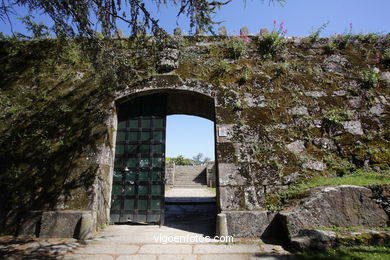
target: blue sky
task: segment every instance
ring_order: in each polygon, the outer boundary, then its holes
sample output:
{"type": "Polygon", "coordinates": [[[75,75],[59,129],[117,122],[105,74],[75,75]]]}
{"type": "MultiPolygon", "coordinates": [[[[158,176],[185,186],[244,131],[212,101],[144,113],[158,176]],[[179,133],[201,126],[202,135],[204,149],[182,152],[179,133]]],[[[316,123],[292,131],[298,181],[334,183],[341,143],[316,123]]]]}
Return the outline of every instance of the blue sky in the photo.
{"type": "MultiPolygon", "coordinates": [[[[390,26],[390,0],[289,0],[282,6],[279,4],[268,4],[268,0],[234,0],[229,5],[222,7],[215,17],[216,21],[224,21],[223,25],[227,28],[228,32],[232,34],[237,34],[242,26],[247,26],[251,34],[256,34],[263,26],[272,29],[274,19],[279,22],[284,21],[285,25],[288,30],[287,36],[306,36],[326,22],[330,22],[322,35],[326,36],[343,33],[349,30],[349,24],[352,23],[354,33],[388,33],[390,26]]],[[[176,26],[177,19],[176,16],[178,8],[170,6],[161,6],[159,10],[151,4],[147,4],[153,11],[153,15],[159,19],[161,26],[171,33],[176,26]]],[[[14,10],[19,14],[11,16],[14,32],[24,32],[24,26],[15,18],[25,16],[26,10],[22,8],[14,10]]],[[[188,19],[181,17],[178,21],[180,26],[184,31],[189,32],[188,19]]],[[[10,35],[10,27],[8,23],[0,22],[2,32],[10,35]]],[[[35,16],[37,21],[42,21],[50,24],[49,20],[38,13],[35,16]]],[[[127,30],[126,26],[121,24],[123,31],[127,30]]]]}
{"type": "Polygon", "coordinates": [[[191,158],[198,153],[202,153],[206,156],[214,160],[214,125],[213,121],[195,116],[178,115],[167,116],[166,141],[166,156],[171,157],[176,157],[179,155],[183,155],[184,157],[191,158]]]}
{"type": "MultiPolygon", "coordinates": [[[[384,34],[389,33],[390,23],[390,0],[289,0],[282,6],[278,4],[268,4],[268,0],[235,0],[227,6],[222,7],[214,19],[218,21],[224,21],[223,25],[227,28],[229,34],[237,35],[241,27],[246,26],[251,34],[255,34],[263,27],[272,29],[273,21],[284,22],[288,31],[287,36],[306,36],[329,21],[328,25],[321,35],[326,36],[348,32],[350,24],[352,24],[352,33],[379,33],[384,34]]],[[[167,120],[167,156],[172,157],[180,154],[189,157],[201,152],[214,160],[214,135],[213,124],[210,120],[187,116],[170,116],[167,120]]],[[[171,6],[166,7],[162,6],[159,10],[153,8],[153,15],[160,20],[160,25],[170,33],[177,27],[176,21],[185,33],[189,31],[188,20],[184,17],[177,20],[176,16],[178,9],[171,6]]],[[[19,8],[16,15],[11,16],[14,31],[25,33],[24,26],[15,18],[24,16],[26,12],[24,8],[19,8]]],[[[39,14],[34,14],[37,22],[42,21],[47,24],[51,24],[48,18],[39,14]]],[[[9,24],[0,22],[1,26],[1,31],[7,34],[11,33],[9,24]]],[[[126,33],[126,26],[122,24],[122,30],[126,33]]]]}

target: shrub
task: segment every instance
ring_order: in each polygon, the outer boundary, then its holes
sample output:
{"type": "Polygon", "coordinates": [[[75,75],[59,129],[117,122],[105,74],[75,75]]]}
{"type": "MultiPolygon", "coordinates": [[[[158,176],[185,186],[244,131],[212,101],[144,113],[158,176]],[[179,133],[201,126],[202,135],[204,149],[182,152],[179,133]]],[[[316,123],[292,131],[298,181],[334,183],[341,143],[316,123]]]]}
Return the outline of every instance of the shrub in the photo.
{"type": "Polygon", "coordinates": [[[348,113],[342,110],[340,110],[334,109],[336,110],[331,110],[326,113],[324,117],[324,119],[331,122],[335,124],[340,124],[345,121],[350,120],[350,117],[348,113]]]}
{"type": "Polygon", "coordinates": [[[381,57],[381,62],[385,64],[390,65],[390,49],[386,49],[381,57]]]}
{"type": "Polygon", "coordinates": [[[329,38],[325,46],[325,49],[326,53],[330,54],[334,54],[337,51],[338,47],[336,43],[335,42],[333,37],[329,38]]]}
{"type": "Polygon", "coordinates": [[[284,38],[287,32],[287,31],[284,27],[284,22],[281,22],[279,26],[277,28],[277,23],[278,22],[274,21],[274,27],[271,33],[267,32],[260,36],[258,41],[259,47],[259,49],[264,59],[265,58],[269,58],[278,53],[282,47],[285,43],[285,42],[284,38]]]}
{"type": "Polygon", "coordinates": [[[248,38],[235,37],[231,37],[226,43],[227,53],[227,57],[233,59],[237,59],[244,55],[246,52],[246,48],[245,39],[247,39],[248,38]]]}
{"type": "Polygon", "coordinates": [[[362,82],[364,87],[370,89],[368,88],[373,88],[377,86],[378,83],[380,78],[377,72],[373,70],[366,70],[360,73],[360,78],[362,82]]]}

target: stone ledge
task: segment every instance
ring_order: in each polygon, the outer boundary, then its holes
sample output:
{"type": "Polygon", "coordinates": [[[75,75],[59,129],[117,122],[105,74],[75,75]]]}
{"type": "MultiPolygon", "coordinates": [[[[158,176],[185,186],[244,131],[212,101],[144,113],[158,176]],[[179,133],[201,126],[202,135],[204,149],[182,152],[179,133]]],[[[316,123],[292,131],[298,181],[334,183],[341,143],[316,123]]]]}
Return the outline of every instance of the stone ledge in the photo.
{"type": "Polygon", "coordinates": [[[26,213],[19,228],[17,236],[32,236],[44,238],[68,238],[85,239],[93,230],[93,211],[70,211],[31,211],[26,213]]]}
{"type": "Polygon", "coordinates": [[[276,213],[272,213],[268,211],[223,211],[222,213],[226,214],[228,230],[228,234],[234,237],[259,237],[263,236],[266,230],[270,225],[273,221],[276,213]]]}
{"type": "Polygon", "coordinates": [[[93,218],[92,211],[47,211],[42,213],[41,225],[39,235],[39,237],[46,238],[53,238],[57,237],[68,238],[79,238],[81,233],[85,236],[91,232],[92,232],[92,223],[88,226],[83,225],[85,230],[81,230],[82,222],[93,218]]]}

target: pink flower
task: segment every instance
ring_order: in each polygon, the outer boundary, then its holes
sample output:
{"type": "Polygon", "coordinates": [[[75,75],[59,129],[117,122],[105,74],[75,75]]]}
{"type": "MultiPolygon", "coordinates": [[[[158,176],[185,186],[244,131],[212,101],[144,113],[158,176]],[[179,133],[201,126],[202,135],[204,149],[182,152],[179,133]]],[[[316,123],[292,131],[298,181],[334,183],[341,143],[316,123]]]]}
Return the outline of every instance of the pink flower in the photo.
{"type": "Polygon", "coordinates": [[[288,30],[286,28],[283,32],[283,34],[287,34],[288,30]]]}
{"type": "Polygon", "coordinates": [[[379,53],[376,53],[374,59],[377,63],[378,62],[381,60],[381,57],[379,53]]]}

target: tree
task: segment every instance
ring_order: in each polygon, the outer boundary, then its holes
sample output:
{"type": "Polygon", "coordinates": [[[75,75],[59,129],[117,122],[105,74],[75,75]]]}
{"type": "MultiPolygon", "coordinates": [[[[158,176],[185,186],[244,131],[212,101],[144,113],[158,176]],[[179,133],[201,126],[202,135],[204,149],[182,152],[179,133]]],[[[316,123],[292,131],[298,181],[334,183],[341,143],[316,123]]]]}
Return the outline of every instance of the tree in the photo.
{"type": "Polygon", "coordinates": [[[208,162],[212,160],[211,159],[207,157],[203,157],[205,156],[201,153],[198,153],[198,154],[192,157],[192,161],[194,165],[204,165],[208,162]]]}
{"type": "Polygon", "coordinates": [[[170,161],[172,161],[177,165],[192,165],[192,163],[190,159],[183,157],[185,156],[180,155],[175,158],[171,158],[170,161]]]}
{"type": "MultiPolygon", "coordinates": [[[[26,7],[31,11],[37,11],[42,12],[47,15],[54,21],[54,25],[53,29],[58,36],[63,36],[72,37],[76,35],[87,37],[95,37],[94,30],[98,24],[102,29],[103,36],[108,37],[112,36],[117,29],[117,21],[119,20],[128,24],[130,29],[130,34],[135,35],[141,33],[145,33],[149,30],[156,36],[167,33],[159,26],[159,21],[156,17],[152,17],[151,12],[145,4],[146,0],[43,0],[2,0],[0,3],[0,18],[4,21],[9,20],[9,13],[13,11],[15,6],[22,6],[26,7]]],[[[189,17],[191,29],[195,28],[205,31],[213,32],[212,26],[218,22],[214,21],[212,17],[220,7],[229,4],[232,0],[155,0],[151,3],[156,7],[173,4],[179,8],[177,16],[185,15],[189,17]]],[[[281,3],[286,0],[269,0],[269,2],[277,2],[281,3]]]]}

